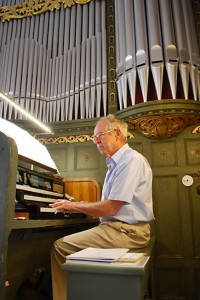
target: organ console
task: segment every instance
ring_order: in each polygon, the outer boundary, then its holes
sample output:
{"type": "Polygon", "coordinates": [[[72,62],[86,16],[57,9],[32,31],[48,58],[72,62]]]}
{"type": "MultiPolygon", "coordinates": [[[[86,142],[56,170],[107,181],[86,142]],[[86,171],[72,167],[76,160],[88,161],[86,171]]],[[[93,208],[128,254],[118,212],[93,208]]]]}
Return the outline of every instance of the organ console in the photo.
{"type": "MultiPolygon", "coordinates": [[[[51,287],[50,264],[50,255],[51,247],[54,241],[62,236],[82,230],[87,229],[97,224],[98,220],[79,213],[70,213],[56,212],[48,205],[59,198],[67,198],[74,200],[67,188],[73,181],[71,178],[69,182],[56,173],[58,171],[25,157],[19,156],[18,149],[15,141],[4,133],[0,131],[0,233],[0,294],[2,300],[6,299],[13,300],[20,296],[23,292],[23,287],[26,282],[29,282],[29,288],[33,288],[35,293],[39,293],[34,282],[33,277],[40,275],[48,284],[41,284],[44,290],[39,292],[43,294],[43,299],[47,299],[47,285],[51,287]]],[[[86,183],[87,188],[92,186],[91,193],[88,194],[87,200],[99,201],[100,197],[100,185],[93,179],[88,178],[80,181],[76,178],[74,181],[81,188],[86,183]]],[[[76,194],[78,192],[76,187],[76,194]]]]}

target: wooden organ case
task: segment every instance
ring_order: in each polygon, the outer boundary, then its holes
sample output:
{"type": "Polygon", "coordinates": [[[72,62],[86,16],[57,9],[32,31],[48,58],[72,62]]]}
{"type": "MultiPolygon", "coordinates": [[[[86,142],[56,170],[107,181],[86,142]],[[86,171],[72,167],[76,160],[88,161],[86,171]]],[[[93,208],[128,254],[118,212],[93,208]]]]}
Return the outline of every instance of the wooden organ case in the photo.
{"type": "Polygon", "coordinates": [[[98,220],[81,214],[60,213],[55,215],[53,212],[43,211],[44,207],[48,208],[48,201],[50,202],[66,193],[75,193],[74,197],[80,200],[87,195],[87,201],[96,201],[100,200],[100,187],[97,181],[91,178],[81,179],[53,179],[53,185],[51,181],[53,177],[49,175],[40,173],[39,177],[41,182],[38,185],[38,178],[32,168],[28,169],[26,165],[34,162],[24,162],[27,168],[19,167],[19,160],[23,162],[23,158],[19,158],[18,151],[15,141],[0,131],[0,252],[1,256],[0,265],[0,291],[1,299],[20,299],[19,293],[23,293],[23,285],[28,282],[29,288],[38,285],[42,277],[45,277],[39,288],[34,291],[36,298],[48,299],[48,295],[52,292],[48,290],[51,286],[50,265],[50,253],[53,242],[59,237],[93,227],[98,223],[98,220]],[[20,184],[19,176],[23,176],[24,172],[37,179],[33,186],[20,184]],[[19,207],[16,209],[16,203],[22,204],[21,211],[26,210],[27,218],[21,216],[19,207]],[[45,181],[49,186],[54,185],[53,191],[51,186],[48,191],[41,188],[45,181]],[[29,210],[29,206],[33,206],[33,212],[29,210]],[[37,205],[37,198],[41,197],[37,205]],[[51,200],[44,200],[49,197],[51,200]],[[15,201],[17,197],[19,201],[15,201]],[[26,197],[33,197],[30,199],[26,197]]]}

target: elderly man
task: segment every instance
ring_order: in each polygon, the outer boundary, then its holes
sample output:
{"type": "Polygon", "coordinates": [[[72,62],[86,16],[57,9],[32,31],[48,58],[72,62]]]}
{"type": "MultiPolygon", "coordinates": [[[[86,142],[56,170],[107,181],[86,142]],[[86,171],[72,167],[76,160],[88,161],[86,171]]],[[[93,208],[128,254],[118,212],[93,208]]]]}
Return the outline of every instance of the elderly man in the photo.
{"type": "Polygon", "coordinates": [[[113,115],[109,115],[99,120],[94,130],[94,136],[93,140],[101,154],[105,155],[108,168],[103,187],[101,201],[93,203],[79,202],[72,202],[65,200],[58,200],[53,204],[51,204],[52,207],[61,210],[81,212],[92,216],[100,218],[100,224],[94,228],[66,236],[56,241],[53,245],[51,262],[52,270],[53,300],[67,300],[66,273],[61,271],[61,265],[66,261],[66,255],[68,255],[88,247],[105,248],[116,248],[118,247],[136,249],[147,246],[150,239],[150,226],[149,222],[154,219],[152,200],[152,171],[145,157],[128,146],[127,141],[127,124],[113,115]]]}

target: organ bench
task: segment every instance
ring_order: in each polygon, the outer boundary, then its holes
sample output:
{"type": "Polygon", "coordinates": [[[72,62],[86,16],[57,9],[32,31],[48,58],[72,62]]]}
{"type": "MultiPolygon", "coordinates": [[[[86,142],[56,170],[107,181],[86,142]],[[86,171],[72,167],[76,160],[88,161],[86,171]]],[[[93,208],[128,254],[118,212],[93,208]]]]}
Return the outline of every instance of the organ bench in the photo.
{"type": "Polygon", "coordinates": [[[143,300],[151,297],[151,300],[154,296],[154,289],[153,266],[155,241],[155,237],[152,235],[150,242],[148,246],[138,250],[129,252],[141,252],[146,254],[142,259],[135,263],[119,263],[121,262],[107,263],[76,260],[68,260],[63,264],[62,268],[64,272],[67,272],[67,300],[80,300],[84,299],[91,300],[131,300],[143,300]]]}

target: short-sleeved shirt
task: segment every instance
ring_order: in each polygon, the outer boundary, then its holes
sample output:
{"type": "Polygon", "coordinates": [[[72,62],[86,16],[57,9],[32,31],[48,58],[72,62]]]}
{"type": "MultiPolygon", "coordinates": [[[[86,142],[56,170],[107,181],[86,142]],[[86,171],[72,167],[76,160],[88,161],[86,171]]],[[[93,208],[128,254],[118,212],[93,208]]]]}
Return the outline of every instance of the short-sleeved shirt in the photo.
{"type": "Polygon", "coordinates": [[[115,216],[101,217],[100,222],[111,221],[121,221],[130,224],[135,224],[139,222],[148,222],[154,219],[152,197],[152,171],[150,166],[145,157],[125,144],[111,157],[106,159],[106,161],[108,168],[102,190],[102,194],[101,201],[114,200],[124,201],[125,203],[115,216]]]}

